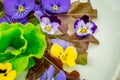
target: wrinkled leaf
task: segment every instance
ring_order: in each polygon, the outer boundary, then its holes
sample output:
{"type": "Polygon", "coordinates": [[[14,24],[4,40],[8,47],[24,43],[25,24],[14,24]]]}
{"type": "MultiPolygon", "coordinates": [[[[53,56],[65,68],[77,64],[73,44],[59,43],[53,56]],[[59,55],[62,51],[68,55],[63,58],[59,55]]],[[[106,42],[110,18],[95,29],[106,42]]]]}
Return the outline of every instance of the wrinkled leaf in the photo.
{"type": "Polygon", "coordinates": [[[22,30],[14,26],[12,27],[9,25],[5,23],[1,24],[0,23],[1,32],[0,37],[1,35],[0,43],[1,47],[0,45],[0,52],[3,53],[3,52],[8,53],[10,52],[12,55],[18,55],[24,52],[25,52],[27,45],[26,47],[27,43],[27,42],[23,36],[23,34],[22,30]]]}
{"type": "Polygon", "coordinates": [[[35,64],[34,59],[33,61],[32,57],[40,58],[39,59],[43,57],[44,51],[46,47],[46,44],[45,37],[42,33],[39,27],[34,26],[34,25],[29,23],[25,25],[19,24],[21,23],[11,24],[4,23],[0,24],[0,46],[1,44],[0,49],[0,58],[1,56],[0,62],[4,62],[8,61],[12,63],[13,67],[13,69],[15,69],[17,73],[18,76],[21,72],[22,72],[29,69],[30,68],[35,64]]]}
{"type": "Polygon", "coordinates": [[[80,80],[79,76],[80,78],[80,76],[79,72],[75,70],[69,73],[67,73],[67,80],[80,80]]]}
{"type": "Polygon", "coordinates": [[[85,53],[78,54],[78,58],[76,59],[76,63],[79,64],[86,65],[87,63],[87,52],[85,53]]]}
{"type": "Polygon", "coordinates": [[[9,61],[12,63],[13,67],[13,69],[17,71],[17,74],[19,74],[23,72],[26,68],[28,65],[29,62],[30,64],[29,60],[29,57],[28,56],[20,55],[21,56],[17,56],[14,60],[9,61]]]}
{"type": "Polygon", "coordinates": [[[84,15],[88,15],[89,16],[91,20],[97,18],[97,10],[92,8],[90,1],[83,3],[80,2],[80,0],[78,1],[73,2],[69,11],[68,14],[69,15],[75,18],[76,20],[76,18],[80,18],[84,15]]]}
{"type": "Polygon", "coordinates": [[[58,15],[58,17],[61,21],[61,25],[60,30],[62,33],[67,33],[69,24],[70,17],[66,15],[58,15]]]}

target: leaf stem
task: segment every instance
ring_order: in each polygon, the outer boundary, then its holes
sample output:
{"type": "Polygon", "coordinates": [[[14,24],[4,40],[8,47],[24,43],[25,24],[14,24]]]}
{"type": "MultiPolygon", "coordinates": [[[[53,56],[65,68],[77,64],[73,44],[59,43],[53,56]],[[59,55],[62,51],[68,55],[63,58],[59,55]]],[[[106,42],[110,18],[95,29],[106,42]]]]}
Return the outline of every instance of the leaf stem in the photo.
{"type": "Polygon", "coordinates": [[[48,57],[43,56],[44,59],[50,63],[59,71],[61,70],[51,61],[47,58],[48,57]]]}

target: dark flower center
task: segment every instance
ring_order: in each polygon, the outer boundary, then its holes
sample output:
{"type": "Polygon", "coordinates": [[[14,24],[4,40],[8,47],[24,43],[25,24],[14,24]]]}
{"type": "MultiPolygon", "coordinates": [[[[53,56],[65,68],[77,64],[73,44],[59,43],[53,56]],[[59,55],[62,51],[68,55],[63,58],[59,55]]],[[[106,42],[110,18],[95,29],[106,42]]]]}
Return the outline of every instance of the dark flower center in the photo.
{"type": "Polygon", "coordinates": [[[18,9],[18,10],[20,13],[25,11],[25,9],[21,4],[18,9]]]}
{"type": "Polygon", "coordinates": [[[53,8],[53,10],[57,11],[59,9],[57,5],[54,5],[53,8]]]}
{"type": "Polygon", "coordinates": [[[6,70],[1,70],[0,68],[0,73],[6,73],[7,70],[5,69],[6,70]]]}

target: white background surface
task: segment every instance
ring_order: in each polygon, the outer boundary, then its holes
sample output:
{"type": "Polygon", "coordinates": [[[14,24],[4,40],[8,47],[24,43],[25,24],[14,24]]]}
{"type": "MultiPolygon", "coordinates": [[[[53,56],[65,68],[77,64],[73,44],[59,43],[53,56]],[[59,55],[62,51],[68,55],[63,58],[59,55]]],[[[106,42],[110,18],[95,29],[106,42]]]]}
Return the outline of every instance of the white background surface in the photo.
{"type": "MultiPolygon", "coordinates": [[[[79,71],[81,75],[82,80],[84,79],[89,80],[115,80],[115,78],[119,69],[118,67],[120,60],[120,27],[120,0],[91,0],[92,5],[94,8],[98,10],[98,19],[94,20],[94,21],[98,26],[97,32],[95,33],[95,37],[100,41],[100,45],[96,45],[90,44],[88,52],[89,52],[88,57],[88,64],[84,66],[79,65],[74,67],[75,68],[67,68],[68,71],[72,69],[72,70],[75,69],[79,71]]],[[[80,0],[83,1],[88,1],[86,0],[80,0]]]]}

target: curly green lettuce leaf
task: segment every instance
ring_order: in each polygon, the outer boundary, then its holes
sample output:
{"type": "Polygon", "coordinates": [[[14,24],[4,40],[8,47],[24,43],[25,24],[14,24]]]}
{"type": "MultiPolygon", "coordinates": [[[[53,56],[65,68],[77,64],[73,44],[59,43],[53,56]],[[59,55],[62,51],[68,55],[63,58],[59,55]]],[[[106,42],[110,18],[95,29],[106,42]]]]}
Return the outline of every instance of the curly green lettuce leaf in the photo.
{"type": "Polygon", "coordinates": [[[1,32],[0,37],[1,35],[0,42],[0,46],[1,44],[0,49],[0,53],[4,53],[2,54],[6,53],[10,53],[9,52],[13,55],[18,55],[25,52],[27,46],[27,42],[23,36],[23,30],[19,28],[14,26],[15,25],[9,26],[9,24],[3,23],[4,24],[0,24],[1,32]]]}
{"type": "Polygon", "coordinates": [[[25,25],[19,24],[21,23],[11,24],[3,23],[1,24],[0,25],[0,46],[1,44],[0,49],[0,58],[1,56],[0,62],[6,62],[8,61],[12,63],[13,67],[13,69],[15,69],[17,73],[17,75],[18,75],[24,71],[27,70],[35,64],[35,62],[33,58],[33,57],[40,58],[38,59],[42,58],[42,57],[44,53],[44,51],[46,47],[46,43],[45,36],[41,31],[39,27],[32,25],[34,24],[29,23],[25,25]]]}

